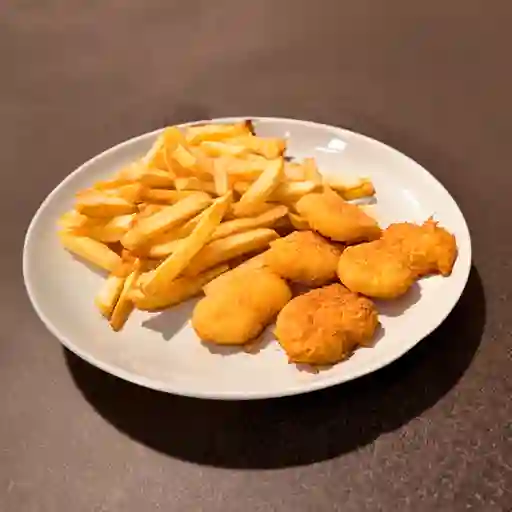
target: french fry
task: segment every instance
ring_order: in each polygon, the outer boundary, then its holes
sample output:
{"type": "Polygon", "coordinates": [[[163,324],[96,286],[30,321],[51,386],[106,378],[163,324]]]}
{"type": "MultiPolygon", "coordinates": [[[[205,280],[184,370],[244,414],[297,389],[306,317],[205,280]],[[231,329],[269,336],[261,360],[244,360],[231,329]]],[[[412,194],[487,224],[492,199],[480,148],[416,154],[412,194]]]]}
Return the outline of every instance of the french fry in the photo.
{"type": "Polygon", "coordinates": [[[306,180],[311,181],[319,185],[323,182],[323,177],[320,173],[317,166],[316,161],[312,158],[305,158],[303,161],[303,166],[306,178],[306,180]]]}
{"type": "Polygon", "coordinates": [[[187,128],[186,135],[187,142],[190,144],[195,145],[205,141],[218,141],[231,138],[239,135],[250,134],[250,127],[248,123],[244,122],[245,123],[227,124],[212,124],[193,126],[187,128]]]}
{"type": "Polygon", "coordinates": [[[193,196],[187,197],[174,205],[166,207],[154,214],[142,219],[125,235],[121,241],[124,247],[131,250],[134,250],[146,244],[149,240],[189,219],[212,203],[211,199],[207,194],[196,192],[193,196]]]}
{"type": "Polygon", "coordinates": [[[215,192],[219,197],[229,192],[231,188],[228,173],[225,167],[218,165],[218,161],[214,161],[213,173],[215,192]]]}
{"type": "Polygon", "coordinates": [[[210,242],[200,251],[184,270],[184,275],[196,275],[210,268],[248,253],[260,251],[266,248],[272,240],[280,237],[274,230],[267,228],[259,228],[254,230],[244,232],[210,242]]]}
{"type": "Polygon", "coordinates": [[[179,169],[176,169],[176,164],[172,156],[177,146],[181,145],[186,143],[185,138],[183,134],[179,128],[173,126],[171,127],[167,127],[162,134],[163,144],[163,149],[164,159],[166,163],[166,170],[172,171],[176,174],[179,174],[179,169]]]}
{"type": "Polygon", "coordinates": [[[75,210],[72,210],[65,213],[61,216],[57,222],[58,226],[65,230],[74,230],[83,226],[87,224],[95,224],[102,221],[97,219],[90,220],[90,218],[80,213],[75,210]]]}
{"type": "Polygon", "coordinates": [[[182,191],[163,189],[158,189],[147,189],[143,191],[143,200],[147,202],[154,203],[172,204],[180,201],[183,199],[197,194],[197,191],[182,191]]]}
{"type": "MultiPolygon", "coordinates": [[[[223,222],[214,230],[211,236],[210,241],[228,237],[234,234],[259,228],[274,226],[278,221],[287,215],[288,209],[286,206],[281,205],[277,206],[273,206],[268,210],[254,217],[234,219],[229,221],[223,222]]],[[[153,242],[147,252],[147,255],[151,258],[163,258],[174,252],[179,245],[180,239],[188,235],[187,231],[192,230],[192,226],[198,222],[197,217],[189,221],[190,226],[185,225],[177,228],[171,233],[166,235],[153,242]]]]}
{"type": "Polygon", "coordinates": [[[303,196],[316,190],[318,186],[314,181],[295,181],[293,182],[283,182],[278,185],[272,194],[270,200],[276,202],[284,203],[286,204],[295,202],[303,196]]]}
{"type": "Polygon", "coordinates": [[[251,182],[259,178],[268,165],[269,161],[263,157],[252,155],[252,158],[244,159],[225,157],[221,157],[215,160],[214,169],[223,168],[228,175],[230,183],[235,183],[240,180],[251,182]]]}
{"type": "Polygon", "coordinates": [[[112,194],[120,197],[131,203],[137,203],[141,201],[144,189],[144,185],[140,183],[128,183],[119,187],[115,189],[110,189],[104,192],[107,194],[112,194]]]}
{"type": "Polygon", "coordinates": [[[216,194],[216,190],[215,186],[213,182],[209,181],[202,180],[196,177],[181,177],[175,179],[175,186],[178,191],[204,191],[211,194],[216,194]]]}
{"type": "Polygon", "coordinates": [[[110,325],[114,331],[118,331],[122,329],[134,308],[134,304],[130,298],[130,294],[140,274],[140,265],[138,260],[134,266],[135,267],[133,271],[125,280],[118,300],[112,312],[110,319],[110,325]]]}
{"type": "Polygon", "coordinates": [[[70,252],[82,258],[86,261],[98,267],[111,272],[121,263],[121,257],[104,244],[87,237],[78,236],[68,233],[62,232],[58,234],[62,245],[70,252]]]}
{"type": "Polygon", "coordinates": [[[146,154],[142,159],[143,164],[148,167],[155,167],[161,169],[167,169],[167,164],[165,156],[165,131],[159,135],[149,150],[146,154]]]}
{"type": "Polygon", "coordinates": [[[375,189],[372,182],[368,179],[364,178],[359,180],[355,183],[351,184],[345,184],[328,177],[326,181],[329,186],[346,200],[352,200],[367,197],[375,196],[375,189]]]}
{"type": "Polygon", "coordinates": [[[138,179],[142,185],[152,188],[169,188],[174,187],[174,178],[176,177],[173,171],[169,171],[153,168],[147,168],[142,171],[138,179]]]}
{"type": "Polygon", "coordinates": [[[248,148],[241,145],[235,144],[230,141],[225,142],[213,141],[203,141],[199,147],[203,150],[205,154],[211,157],[242,157],[250,152],[248,148]]]}
{"type": "Polygon", "coordinates": [[[136,307],[141,310],[152,311],[164,309],[176,305],[201,293],[204,286],[230,268],[226,265],[221,265],[203,273],[193,277],[179,277],[170,282],[158,295],[147,295],[139,288],[134,288],[130,296],[136,307]]]}
{"type": "Polygon", "coordinates": [[[214,201],[202,217],[193,231],[187,238],[182,239],[179,245],[173,253],[169,256],[157,267],[144,287],[143,290],[146,295],[157,295],[162,290],[186,268],[190,260],[203,248],[210,238],[212,233],[220,223],[232,200],[232,194],[230,193],[214,201]]]}
{"type": "Polygon", "coordinates": [[[238,217],[246,216],[250,216],[261,204],[266,202],[283,178],[283,157],[278,159],[270,160],[266,169],[261,175],[249,188],[242,196],[239,202],[233,206],[233,214],[238,217]]]}
{"type": "Polygon", "coordinates": [[[99,241],[108,243],[120,241],[132,226],[135,219],[135,214],[130,214],[114,217],[104,223],[86,223],[72,230],[74,234],[81,236],[85,236],[99,241]]]}
{"type": "Polygon", "coordinates": [[[223,284],[233,277],[237,275],[241,272],[250,269],[260,269],[266,267],[266,256],[267,250],[265,252],[258,254],[238,265],[228,271],[223,273],[203,286],[203,290],[206,295],[214,293],[216,289],[222,289],[223,284]]]}
{"type": "Polygon", "coordinates": [[[306,219],[305,219],[299,215],[291,212],[288,212],[288,217],[292,226],[297,230],[309,230],[311,229],[309,224],[306,219]]]}
{"type": "Polygon", "coordinates": [[[277,158],[283,154],[285,149],[286,143],[284,139],[276,138],[266,138],[249,135],[236,137],[227,141],[229,143],[244,147],[249,151],[263,156],[268,159],[273,159],[277,158]]]}
{"type": "Polygon", "coordinates": [[[125,281],[125,277],[121,277],[112,273],[111,273],[105,281],[102,286],[94,301],[103,316],[110,320],[111,315],[123,289],[125,281]]]}
{"type": "Polygon", "coordinates": [[[77,198],[76,209],[78,212],[89,217],[98,217],[102,218],[107,217],[111,217],[128,214],[135,213],[137,209],[133,203],[117,196],[94,191],[87,191],[82,194],[79,194],[77,198]]]}
{"type": "Polygon", "coordinates": [[[286,181],[303,181],[307,180],[305,171],[304,166],[296,162],[285,162],[284,167],[284,173],[286,181]]]}

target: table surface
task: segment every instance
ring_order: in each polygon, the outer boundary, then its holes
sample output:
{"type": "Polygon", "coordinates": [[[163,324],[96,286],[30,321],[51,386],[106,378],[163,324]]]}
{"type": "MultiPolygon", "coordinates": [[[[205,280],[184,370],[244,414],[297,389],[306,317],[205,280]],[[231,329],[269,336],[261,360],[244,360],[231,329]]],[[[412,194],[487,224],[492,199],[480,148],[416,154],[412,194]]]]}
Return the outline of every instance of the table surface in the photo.
{"type": "Polygon", "coordinates": [[[511,326],[510,304],[512,247],[510,232],[512,175],[510,161],[512,68],[510,64],[512,3],[507,0],[420,2],[406,0],[214,2],[200,1],[6,1],[0,19],[0,141],[2,249],[0,253],[2,298],[0,341],[0,510],[8,512],[195,510],[231,512],[246,511],[506,511],[512,509],[511,376],[511,326]],[[127,138],[173,122],[231,115],[266,115],[308,119],[346,127],[378,138],[415,158],[444,183],[462,207],[473,235],[474,263],[466,291],[450,318],[430,337],[395,364],[359,381],[302,397],[251,403],[225,403],[187,399],[146,390],[110,377],[63,350],[36,317],[25,294],[21,272],[21,254],[25,229],[39,203],[62,178],[92,155],[127,138]]]}

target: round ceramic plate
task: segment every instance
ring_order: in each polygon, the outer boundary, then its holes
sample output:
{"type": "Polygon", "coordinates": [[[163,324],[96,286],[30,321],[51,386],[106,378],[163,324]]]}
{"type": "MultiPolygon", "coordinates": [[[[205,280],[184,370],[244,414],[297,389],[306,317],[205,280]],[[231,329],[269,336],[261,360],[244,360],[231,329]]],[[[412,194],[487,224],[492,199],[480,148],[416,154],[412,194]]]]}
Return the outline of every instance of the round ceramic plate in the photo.
{"type": "MultiPolygon", "coordinates": [[[[372,372],[390,363],[408,351],[442,322],[458,301],[468,278],[471,261],[470,235],[465,220],[455,201],[441,184],[420,165],[392,148],[365,136],[343,129],[304,121],[274,118],[253,118],[256,132],[260,136],[285,137],[288,141],[288,154],[294,157],[314,157],[323,173],[348,177],[369,176],[377,191],[375,213],[383,226],[396,221],[422,222],[432,216],[456,236],[459,254],[451,276],[447,278],[436,276],[423,279],[406,297],[396,301],[378,304],[382,328],[374,348],[359,348],[348,360],[316,374],[301,370],[290,363],[268,328],[264,336],[260,350],[256,355],[237,350],[206,347],[196,336],[189,322],[195,301],[190,301],[161,313],[134,312],[121,332],[115,334],[93,305],[93,299],[101,285],[104,277],[73,257],[60,246],[56,233],[56,222],[59,216],[72,207],[76,192],[112,175],[115,171],[144,154],[158,135],[159,131],[145,134],[113,147],[84,164],[65,179],[45,200],[34,217],[26,235],[23,259],[24,277],[29,296],[37,313],[48,328],[68,349],[95,366],[126,380],[154,389],[194,397],[224,399],[253,399],[298,394],[342,383],[372,372]]],[[[228,118],[213,122],[234,122],[244,118],[228,118]]]]}

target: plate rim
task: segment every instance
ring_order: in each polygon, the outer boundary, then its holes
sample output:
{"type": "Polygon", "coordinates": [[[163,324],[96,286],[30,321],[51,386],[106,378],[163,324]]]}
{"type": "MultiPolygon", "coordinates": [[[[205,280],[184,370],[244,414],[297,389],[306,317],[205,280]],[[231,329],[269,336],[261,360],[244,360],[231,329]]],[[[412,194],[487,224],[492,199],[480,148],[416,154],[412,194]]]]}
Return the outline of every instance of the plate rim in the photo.
{"type": "Polygon", "coordinates": [[[97,359],[81,349],[59,331],[58,327],[47,317],[34,297],[31,280],[28,276],[29,254],[29,247],[32,235],[38,222],[44,211],[61,189],[77,175],[82,173],[93,163],[111,153],[140,139],[157,135],[163,131],[165,127],[143,133],[125,140],[108,148],[81,164],[57,184],[46,196],[40,204],[32,217],[25,234],[22,258],[22,269],[24,284],[32,307],[49,332],[66,348],[83,360],[101,370],[125,381],[158,391],[199,399],[230,400],[255,400],[284,397],[313,392],[351,381],[372,373],[391,364],[416,346],[440,326],[446,319],[459,301],[468,281],[472,264],[472,243],[470,231],[462,210],[456,200],[439,180],[418,162],[403,152],[375,138],[346,128],[317,122],[285,117],[247,116],[234,116],[199,120],[176,124],[183,127],[207,123],[229,123],[247,120],[270,122],[283,122],[353,134],[368,140],[367,141],[398,153],[413,164],[429,179],[436,183],[451,200],[459,215],[462,229],[467,242],[467,250],[463,255],[459,254],[458,258],[464,257],[458,264],[464,265],[449,304],[445,311],[413,345],[406,345],[404,350],[398,350],[387,357],[382,358],[362,369],[354,372],[346,377],[335,375],[329,379],[308,382],[303,385],[298,384],[279,392],[241,391],[233,390],[217,392],[201,391],[191,391],[139,375],[97,359]]]}

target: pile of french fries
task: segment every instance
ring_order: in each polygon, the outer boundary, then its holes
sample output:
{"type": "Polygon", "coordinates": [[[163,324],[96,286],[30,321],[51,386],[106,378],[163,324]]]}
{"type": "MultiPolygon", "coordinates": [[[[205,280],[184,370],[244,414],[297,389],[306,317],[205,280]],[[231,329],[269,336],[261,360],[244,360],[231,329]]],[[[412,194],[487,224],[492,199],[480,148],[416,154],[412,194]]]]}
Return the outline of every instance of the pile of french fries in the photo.
{"type": "Polygon", "coordinates": [[[250,121],[241,123],[196,125],[185,128],[171,127],[165,128],[147,154],[106,181],[102,181],[77,194],[75,208],[59,219],[59,237],[65,249],[109,274],[95,299],[95,304],[114,330],[121,330],[134,308],[149,311],[162,310],[199,294],[205,286],[218,276],[256,254],[266,250],[270,242],[279,237],[279,230],[308,229],[307,222],[296,213],[293,205],[304,195],[327,186],[348,200],[373,195],[374,189],[370,180],[362,179],[350,185],[326,179],[319,172],[314,159],[306,158],[302,162],[290,161],[285,157],[286,143],[285,139],[257,137],[250,121]]]}

